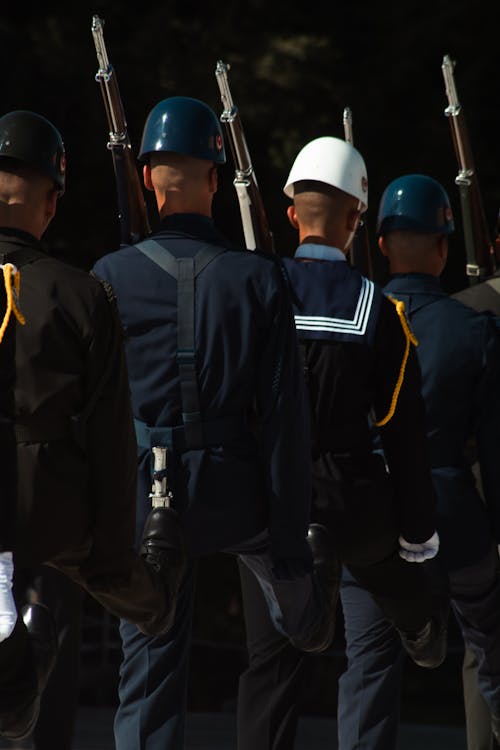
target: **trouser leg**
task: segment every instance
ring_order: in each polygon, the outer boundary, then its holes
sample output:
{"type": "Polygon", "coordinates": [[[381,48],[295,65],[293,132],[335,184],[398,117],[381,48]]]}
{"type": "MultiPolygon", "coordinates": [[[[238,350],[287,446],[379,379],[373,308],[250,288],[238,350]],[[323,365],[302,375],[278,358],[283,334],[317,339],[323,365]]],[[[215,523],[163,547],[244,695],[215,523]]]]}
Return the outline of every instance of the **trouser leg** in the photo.
{"type": "Polygon", "coordinates": [[[322,617],[324,606],[313,572],[290,579],[277,578],[274,572],[274,562],[269,551],[268,540],[263,547],[261,539],[261,548],[257,553],[252,550],[255,540],[251,540],[245,545],[240,545],[236,550],[227,550],[227,552],[238,554],[240,561],[250,569],[260,584],[274,626],[282,635],[295,640],[300,640],[307,637],[317,626],[322,617]]]}
{"type": "Polygon", "coordinates": [[[359,585],[351,574],[345,568],[340,592],[345,624],[347,667],[339,680],[338,709],[337,713],[339,750],[396,750],[399,723],[401,683],[405,656],[398,633],[388,620],[369,592],[359,585]]]}
{"type": "Polygon", "coordinates": [[[58,650],[57,659],[42,696],[39,716],[33,735],[33,750],[71,750],[72,746],[79,698],[79,686],[81,631],[81,625],[84,593],[82,589],[53,568],[42,566],[35,578],[34,585],[37,600],[49,607],[55,621],[58,639],[58,650]]]}
{"type": "Polygon", "coordinates": [[[16,713],[36,699],[38,688],[35,670],[34,656],[27,629],[19,616],[11,636],[0,643],[0,728],[3,723],[3,719],[16,713]]]}
{"type": "Polygon", "coordinates": [[[453,607],[467,647],[473,651],[476,657],[479,688],[490,709],[496,716],[500,716],[500,578],[498,570],[498,558],[496,546],[492,546],[490,553],[472,566],[449,572],[453,607]]]}
{"type": "Polygon", "coordinates": [[[499,746],[494,742],[491,727],[491,715],[489,707],[479,689],[476,654],[466,646],[464,656],[462,668],[462,677],[467,738],[467,750],[494,750],[499,746]]]}
{"type": "Polygon", "coordinates": [[[394,551],[390,556],[372,565],[360,566],[350,563],[346,566],[355,580],[370,593],[386,617],[397,629],[407,633],[416,633],[421,630],[436,612],[446,610],[449,595],[448,581],[439,564],[432,561],[424,563],[409,563],[400,558],[398,552],[394,551]]]}
{"type": "Polygon", "coordinates": [[[123,649],[123,659],[120,669],[119,696],[120,702],[115,718],[114,726],[116,750],[182,750],[184,746],[184,736],[187,705],[187,691],[194,593],[194,565],[189,565],[179,591],[174,624],[166,635],[146,636],[130,623],[122,620],[120,627],[123,649]]]}
{"type": "Polygon", "coordinates": [[[246,671],[241,675],[239,683],[237,720],[238,750],[292,750],[296,735],[301,693],[306,672],[308,657],[290,644],[288,639],[277,631],[270,617],[266,600],[261,587],[251,570],[239,559],[239,567],[242,591],[249,665],[246,671]]]}

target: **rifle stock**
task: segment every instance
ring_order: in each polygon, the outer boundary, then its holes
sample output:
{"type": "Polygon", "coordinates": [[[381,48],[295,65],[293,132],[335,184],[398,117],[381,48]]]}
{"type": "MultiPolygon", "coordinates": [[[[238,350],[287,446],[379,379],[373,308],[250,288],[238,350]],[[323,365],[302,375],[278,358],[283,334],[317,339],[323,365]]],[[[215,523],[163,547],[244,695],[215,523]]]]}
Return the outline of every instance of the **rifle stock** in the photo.
{"type": "Polygon", "coordinates": [[[455,64],[448,55],[444,55],[442,69],[449,106],[445,110],[445,115],[449,118],[453,144],[459,168],[455,181],[459,190],[467,261],[466,272],[470,284],[477,283],[495,272],[496,267],[494,247],[490,239],[469,139],[463,110],[458,98],[453,71],[455,64]]]}
{"type": "Polygon", "coordinates": [[[96,49],[99,68],[95,77],[101,88],[109,130],[109,139],[107,146],[112,155],[117,191],[121,241],[125,244],[134,244],[151,232],[143,192],[132,151],[123,107],[115,72],[109,61],[103,37],[103,21],[95,14],[92,21],[92,32],[96,49]]]}
{"type": "MultiPolygon", "coordinates": [[[[352,265],[356,267],[366,278],[373,279],[373,272],[367,225],[363,218],[360,218],[358,225],[349,254],[352,265]]],[[[343,114],[344,137],[347,142],[354,146],[353,135],[353,126],[352,113],[349,107],[345,107],[343,114]]]]}
{"type": "Polygon", "coordinates": [[[266,214],[251,160],[238,109],[234,104],[229,86],[227,73],[230,66],[218,60],[216,67],[215,75],[219,86],[223,110],[220,119],[223,124],[229,143],[235,167],[235,177],[233,181],[238,198],[246,247],[250,250],[259,249],[270,252],[274,252],[274,246],[272,234],[269,228],[266,214]]]}

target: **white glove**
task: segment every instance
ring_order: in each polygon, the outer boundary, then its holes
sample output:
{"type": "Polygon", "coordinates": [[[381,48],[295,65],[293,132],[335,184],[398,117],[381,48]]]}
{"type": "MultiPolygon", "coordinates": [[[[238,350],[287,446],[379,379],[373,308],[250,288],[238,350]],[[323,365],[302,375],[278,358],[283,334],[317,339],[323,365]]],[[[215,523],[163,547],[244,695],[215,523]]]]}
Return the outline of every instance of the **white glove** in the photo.
{"type": "Polygon", "coordinates": [[[399,542],[400,548],[399,553],[400,557],[409,562],[415,562],[419,563],[432,558],[435,557],[439,549],[439,537],[437,532],[435,531],[431,538],[422,543],[408,543],[401,535],[399,538],[399,542]]]}
{"type": "Polygon", "coordinates": [[[2,552],[0,555],[0,642],[4,640],[10,636],[16,623],[17,617],[17,609],[12,595],[13,561],[12,552],[2,552]]]}

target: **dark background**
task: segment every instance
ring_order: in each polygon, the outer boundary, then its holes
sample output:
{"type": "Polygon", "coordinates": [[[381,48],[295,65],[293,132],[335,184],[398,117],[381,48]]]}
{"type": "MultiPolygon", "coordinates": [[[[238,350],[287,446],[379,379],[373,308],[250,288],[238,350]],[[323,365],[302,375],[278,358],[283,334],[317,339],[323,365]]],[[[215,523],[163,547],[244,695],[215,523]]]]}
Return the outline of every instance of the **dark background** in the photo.
{"type": "MultiPolygon", "coordinates": [[[[441,181],[450,194],[457,224],[444,283],[451,292],[466,285],[459,198],[454,181],[458,169],[445,110],[447,104],[441,66],[445,53],[456,61],[455,78],[469,133],[489,230],[493,238],[500,204],[499,161],[498,39],[500,4],[477,0],[376,2],[372,0],[325,4],[289,3],[278,0],[228,0],[224,3],[163,0],[136,4],[103,0],[95,4],[57,2],[33,5],[28,15],[25,3],[6,5],[0,16],[0,52],[2,63],[2,111],[27,108],[48,116],[61,131],[67,148],[68,168],[67,192],[46,238],[55,254],[87,268],[101,255],[119,245],[119,235],[112,158],[106,147],[108,127],[99,86],[94,79],[98,66],[91,30],[93,13],[104,19],[104,40],[118,80],[134,154],[138,151],[144,119],[157,101],[172,95],[186,95],[204,99],[219,114],[222,110],[214,69],[219,58],[231,66],[229,77],[234,101],[238,105],[254,166],[279,254],[292,254],[296,238],[284,217],[288,201],[281,191],[295,154],[308,140],[325,134],[343,137],[342,112],[347,105],[353,112],[354,142],[366,159],[370,185],[370,202],[367,218],[377,279],[384,281],[385,266],[377,251],[373,235],[378,201],[387,182],[403,173],[425,172],[441,181]]],[[[233,166],[230,161],[221,171],[221,186],[214,205],[215,220],[232,241],[242,242],[238,202],[232,185],[233,166]]]]}
{"type": "MultiPolygon", "coordinates": [[[[218,59],[230,64],[230,84],[242,121],[278,253],[292,254],[296,239],[285,218],[288,201],[281,191],[295,155],[308,140],[325,134],[343,137],[342,112],[347,105],[353,111],[354,141],[366,160],[370,186],[367,220],[376,278],[383,282],[386,268],[375,248],[374,233],[377,204],[386,183],[401,174],[415,172],[429,173],[443,183],[452,201],[457,229],[451,239],[449,264],[442,281],[451,292],[466,286],[459,198],[454,181],[458,169],[445,110],[447,102],[440,64],[447,53],[456,61],[455,80],[466,119],[489,230],[493,239],[500,205],[499,160],[499,3],[464,0],[428,3],[414,0],[380,3],[372,0],[338,3],[285,3],[281,0],[249,0],[220,3],[165,0],[136,4],[103,0],[93,6],[64,2],[29,4],[5,4],[0,15],[1,113],[16,109],[32,109],[48,117],[62,132],[67,151],[68,168],[67,191],[45,239],[53,254],[85,268],[120,243],[112,158],[107,148],[108,128],[99,87],[94,78],[98,66],[91,31],[92,14],[102,16],[108,53],[117,75],[134,152],[138,151],[144,119],[157,101],[176,94],[203,98],[219,114],[222,110],[214,72],[218,59]]],[[[202,567],[195,622],[190,701],[194,710],[220,710],[234,707],[238,674],[245,666],[244,634],[236,568],[232,559],[217,557],[202,567]]],[[[461,721],[460,640],[452,628],[450,654],[442,668],[431,673],[409,665],[403,693],[403,717],[408,720],[461,721]]],[[[81,699],[87,702],[116,700],[116,682],[119,648],[115,622],[88,603],[81,699]]],[[[332,653],[311,659],[314,677],[309,683],[304,710],[334,714],[337,676],[343,667],[341,627],[332,653]]],[[[233,185],[233,164],[221,168],[221,186],[214,205],[215,220],[233,242],[243,242],[238,204],[233,185]]]]}

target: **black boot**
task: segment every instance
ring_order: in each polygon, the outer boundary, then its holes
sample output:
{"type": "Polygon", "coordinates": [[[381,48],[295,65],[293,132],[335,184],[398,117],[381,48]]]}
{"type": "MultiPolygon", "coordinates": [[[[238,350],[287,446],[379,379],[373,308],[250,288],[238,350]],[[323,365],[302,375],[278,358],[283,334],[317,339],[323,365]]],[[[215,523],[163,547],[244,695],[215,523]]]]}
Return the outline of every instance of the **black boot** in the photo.
{"type": "Polygon", "coordinates": [[[447,614],[439,613],[433,616],[419,632],[412,634],[399,631],[402,644],[404,648],[412,660],[419,666],[430,669],[438,667],[442,664],[446,656],[447,648],[447,614]]]}
{"type": "Polygon", "coordinates": [[[294,646],[305,652],[318,653],[325,651],[329,648],[333,640],[335,628],[336,613],[341,577],[341,566],[340,561],[335,551],[333,541],[326,527],[319,524],[310,524],[308,532],[307,540],[311,549],[313,558],[313,574],[316,581],[322,607],[322,611],[319,621],[314,629],[307,637],[300,639],[290,639],[294,646]]]}
{"type": "Polygon", "coordinates": [[[33,658],[29,665],[34,671],[34,685],[32,694],[26,702],[9,716],[3,714],[0,726],[0,735],[11,740],[20,740],[26,738],[32,733],[39,715],[41,696],[56,661],[58,644],[55,624],[49,609],[40,603],[23,606],[22,613],[22,618],[28,632],[33,658]]]}
{"type": "Polygon", "coordinates": [[[146,564],[153,568],[162,578],[173,600],[176,597],[185,568],[185,555],[183,535],[178,514],[172,507],[159,507],[153,509],[147,517],[142,534],[140,553],[146,564]]]}

